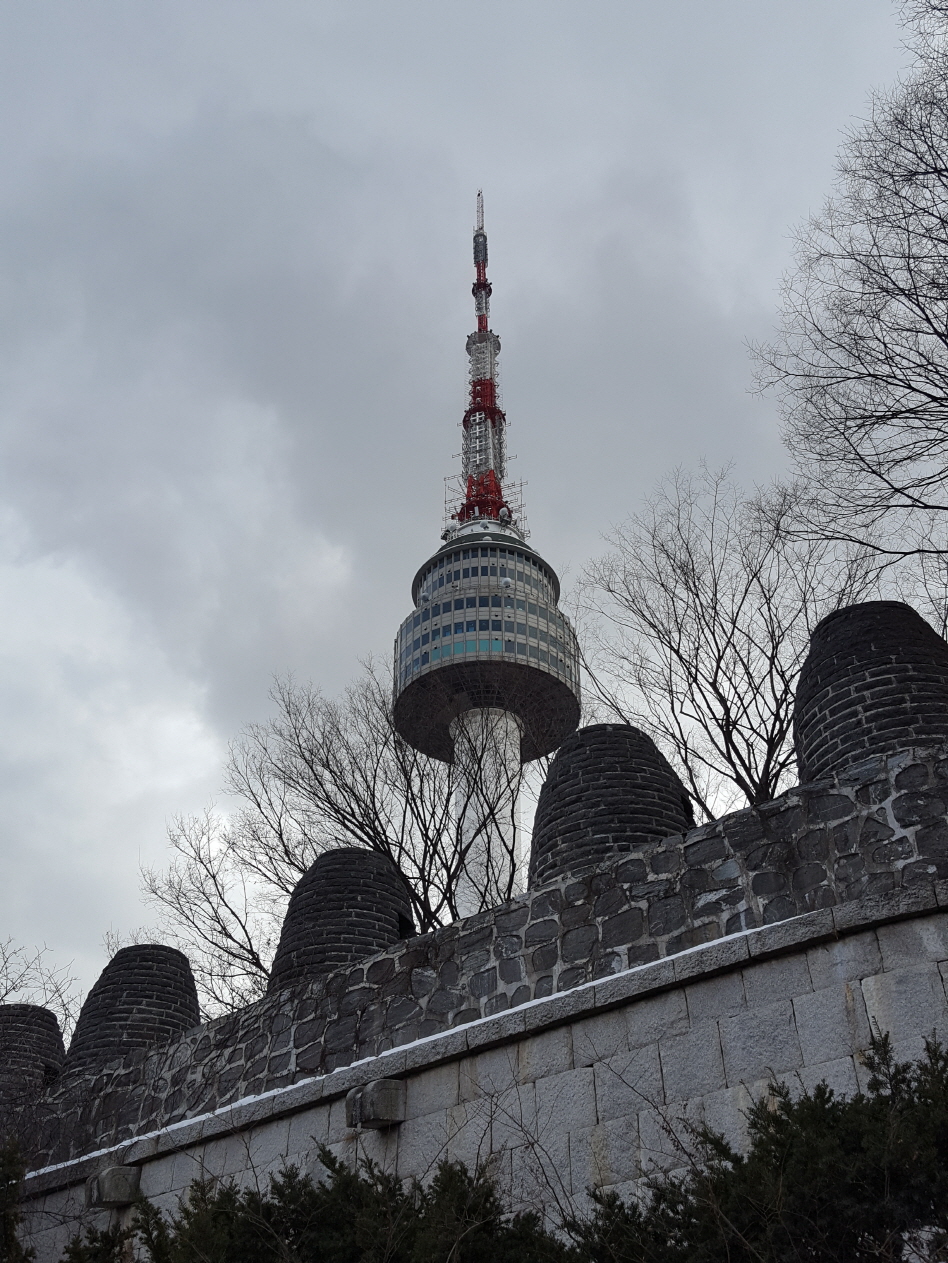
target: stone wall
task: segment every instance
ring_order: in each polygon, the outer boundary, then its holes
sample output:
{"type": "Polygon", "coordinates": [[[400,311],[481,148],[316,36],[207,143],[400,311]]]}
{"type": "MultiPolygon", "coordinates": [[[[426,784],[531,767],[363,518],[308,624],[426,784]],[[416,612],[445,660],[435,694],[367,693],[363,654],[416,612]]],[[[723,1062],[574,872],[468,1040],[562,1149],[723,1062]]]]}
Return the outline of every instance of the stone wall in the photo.
{"type": "MultiPolygon", "coordinates": [[[[444,1156],[473,1164],[489,1156],[503,1193],[523,1205],[538,1205],[552,1215],[580,1204],[589,1185],[628,1191],[648,1168],[682,1166],[683,1120],[704,1121],[738,1144],[743,1136],[743,1112],[773,1076],[798,1088],[822,1081],[851,1094],[866,1078],[859,1054],[869,1041],[870,1023],[893,1033],[898,1057],[916,1057],[931,1032],[948,1035],[948,882],[925,883],[813,911],[773,926],[749,930],[436,1034],[359,1062],[224,1107],[27,1177],[26,1208],[39,1263],[58,1261],[66,1241],[82,1221],[104,1226],[110,1212],[84,1208],[84,1181],[111,1165],[139,1166],[142,1192],[170,1213],[192,1179],[213,1174],[260,1186],[287,1161],[319,1176],[317,1148],[321,1143],[349,1162],[368,1156],[399,1176],[426,1177],[444,1156]],[[405,1121],[383,1132],[358,1131],[346,1125],[346,1092],[382,1077],[405,1084],[405,1121]]],[[[830,835],[839,824],[836,816],[824,824],[830,835]]]]}
{"type": "Polygon", "coordinates": [[[529,892],[518,899],[430,934],[399,943],[359,965],[275,994],[237,1014],[199,1027],[159,1050],[143,1051],[89,1074],[65,1075],[48,1094],[35,1165],[61,1161],[305,1079],[524,1006],[742,931],[874,896],[931,887],[948,873],[948,748],[931,747],[867,761],[835,779],[796,788],[772,803],[642,847],[639,853],[529,892]]]}

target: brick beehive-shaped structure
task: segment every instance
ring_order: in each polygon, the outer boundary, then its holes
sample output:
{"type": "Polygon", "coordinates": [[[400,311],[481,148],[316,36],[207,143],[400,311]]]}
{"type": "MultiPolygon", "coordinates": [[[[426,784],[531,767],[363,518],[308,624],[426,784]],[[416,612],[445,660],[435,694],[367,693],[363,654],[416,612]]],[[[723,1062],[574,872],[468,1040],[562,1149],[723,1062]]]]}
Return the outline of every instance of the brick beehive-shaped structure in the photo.
{"type": "Polygon", "coordinates": [[[62,1036],[56,1017],[49,1010],[33,1004],[0,1004],[0,1095],[13,1096],[34,1089],[40,1089],[56,1078],[62,1066],[65,1054],[62,1036]]]}
{"type": "Polygon", "coordinates": [[[291,896],[268,986],[270,993],[310,980],[319,975],[356,962],[388,947],[414,933],[407,887],[401,873],[390,859],[364,848],[337,848],[320,856],[301,879],[291,896]]]}
{"type": "Polygon", "coordinates": [[[194,979],[187,957],[176,949],[166,945],[140,944],[120,949],[105,968],[84,1002],[64,1064],[64,1073],[72,1074],[123,1056],[133,1051],[163,1044],[199,1023],[200,1015],[194,979]]]}
{"type": "Polygon", "coordinates": [[[563,744],[552,763],[539,798],[534,827],[530,867],[530,886],[540,885],[616,855],[633,852],[652,840],[679,834],[695,825],[688,794],[673,769],[648,736],[630,725],[599,724],[580,729],[563,744]]]}
{"type": "Polygon", "coordinates": [[[794,731],[801,784],[835,774],[871,756],[885,756],[904,748],[948,741],[948,645],[914,609],[898,601],[878,601],[842,608],[822,620],[814,630],[795,698],[794,731]]]}

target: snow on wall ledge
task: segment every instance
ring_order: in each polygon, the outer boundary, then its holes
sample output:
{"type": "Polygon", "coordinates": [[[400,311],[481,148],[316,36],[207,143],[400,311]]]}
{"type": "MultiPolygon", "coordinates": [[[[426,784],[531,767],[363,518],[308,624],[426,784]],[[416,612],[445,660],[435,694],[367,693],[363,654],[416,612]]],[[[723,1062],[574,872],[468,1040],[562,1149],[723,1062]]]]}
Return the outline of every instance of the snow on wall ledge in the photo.
{"type": "Polygon", "coordinates": [[[652,844],[635,854],[530,891],[521,898],[375,955],[359,966],[273,995],[237,1013],[196,1028],[172,1043],[81,1075],[65,1076],[54,1084],[33,1112],[38,1133],[31,1157],[33,1169],[60,1163],[306,1080],[505,1012],[745,931],[877,896],[925,898],[948,873],[948,746],[909,750],[868,761],[838,777],[792,789],[773,802],[652,844]]]}

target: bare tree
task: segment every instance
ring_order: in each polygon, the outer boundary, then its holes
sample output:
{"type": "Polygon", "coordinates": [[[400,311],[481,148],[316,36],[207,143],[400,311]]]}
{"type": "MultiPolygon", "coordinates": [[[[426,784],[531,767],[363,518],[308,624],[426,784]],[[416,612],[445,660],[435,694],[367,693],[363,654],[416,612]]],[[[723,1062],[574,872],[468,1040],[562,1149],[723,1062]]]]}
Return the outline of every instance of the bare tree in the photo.
{"type": "Polygon", "coordinates": [[[76,980],[70,972],[70,966],[61,967],[54,964],[46,947],[32,949],[17,944],[10,938],[0,942],[0,1004],[23,1003],[37,1004],[54,1012],[67,1038],[74,1024],[79,1005],[76,980]]]}
{"type": "Polygon", "coordinates": [[[793,758],[791,739],[793,692],[812,626],[830,610],[867,596],[873,585],[873,567],[863,551],[795,534],[793,527],[802,491],[781,485],[747,499],[725,471],[704,471],[696,476],[678,472],[663,481],[645,509],[610,534],[611,551],[589,566],[583,588],[584,607],[595,616],[587,637],[587,664],[602,708],[647,730],[671,759],[707,818],[740,804],[755,804],[773,799],[785,784],[793,758]]]}
{"type": "Polygon", "coordinates": [[[821,212],[804,224],[797,234],[795,266],[784,282],[780,333],[773,344],[757,348],[760,386],[776,390],[785,424],[785,439],[810,490],[804,526],[825,537],[864,544],[883,560],[948,554],[948,43],[948,6],[941,0],[916,0],[903,6],[914,66],[892,89],[874,94],[868,119],[850,132],[840,152],[835,192],[821,212]]]}
{"type": "Polygon", "coordinates": [[[240,817],[233,823],[209,807],[201,816],[176,818],[168,830],[173,859],[166,870],[143,868],[143,886],[147,898],[160,909],[161,926],[155,937],[167,938],[189,954],[203,1010],[208,1017],[249,1004],[265,993],[270,963],[278,936],[287,893],[245,871],[238,857],[236,839],[244,823],[240,817]]]}
{"type": "Polygon", "coordinates": [[[145,893],[160,910],[163,934],[189,952],[206,1012],[218,1012],[245,1004],[263,994],[289,894],[319,853],[338,846],[362,846],[390,856],[407,879],[416,926],[421,934],[475,909],[458,905],[472,864],[479,865],[479,907],[493,907],[516,892],[523,842],[519,824],[508,805],[519,789],[520,769],[501,778],[487,732],[481,744],[466,731],[464,771],[420,754],[398,737],[393,724],[391,679],[369,663],[362,677],[338,700],[326,698],[315,688],[280,679],[272,690],[277,713],[267,723],[248,726],[231,748],[225,787],[244,805],[229,819],[209,810],[201,817],[176,820],[169,834],[174,857],[167,871],[144,870],[145,893]],[[492,861],[484,872],[481,860],[486,849],[492,861]]]}

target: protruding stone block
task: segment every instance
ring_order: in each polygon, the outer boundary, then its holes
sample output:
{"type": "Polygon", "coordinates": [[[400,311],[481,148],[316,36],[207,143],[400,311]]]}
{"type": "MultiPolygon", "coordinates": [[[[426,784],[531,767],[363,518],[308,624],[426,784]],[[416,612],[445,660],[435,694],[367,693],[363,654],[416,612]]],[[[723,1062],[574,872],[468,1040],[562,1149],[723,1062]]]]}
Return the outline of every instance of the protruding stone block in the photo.
{"type": "Polygon", "coordinates": [[[382,1129],[404,1122],[406,1115],[406,1089],[404,1081],[389,1079],[379,1079],[353,1089],[347,1093],[345,1105],[347,1127],[354,1128],[382,1129]]]}
{"type": "Polygon", "coordinates": [[[131,1205],[138,1199],[141,1173],[140,1166],[112,1166],[89,1178],[86,1184],[86,1204],[91,1207],[104,1208],[117,1208],[131,1205]]]}

